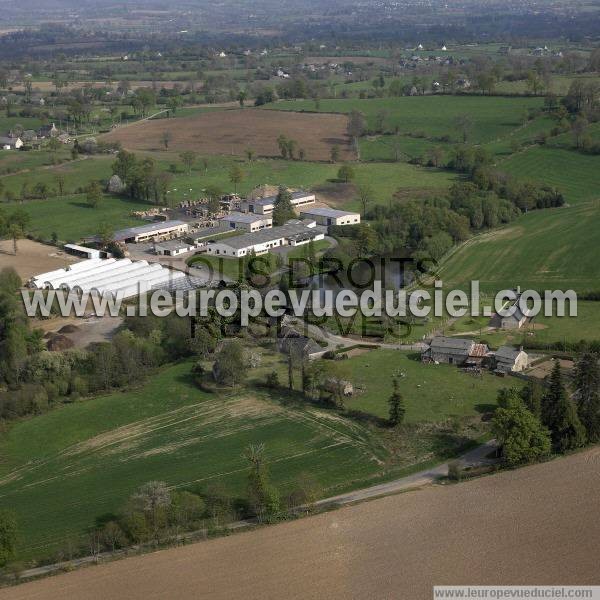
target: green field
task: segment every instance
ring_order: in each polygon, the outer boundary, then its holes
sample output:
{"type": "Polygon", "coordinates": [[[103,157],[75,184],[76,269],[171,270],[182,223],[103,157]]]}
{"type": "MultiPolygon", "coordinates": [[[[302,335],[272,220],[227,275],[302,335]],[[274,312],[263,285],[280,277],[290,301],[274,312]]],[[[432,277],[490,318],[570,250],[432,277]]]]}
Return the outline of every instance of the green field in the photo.
{"type": "Polygon", "coordinates": [[[405,161],[416,158],[425,156],[428,150],[438,147],[443,148],[446,152],[452,148],[452,144],[432,141],[425,138],[417,138],[404,135],[384,135],[361,138],[359,141],[361,160],[366,161],[391,161],[396,160],[396,153],[399,152],[398,160],[405,161]]]}
{"type": "Polygon", "coordinates": [[[554,186],[561,190],[569,203],[574,203],[589,200],[598,200],[600,196],[600,156],[588,155],[558,148],[534,147],[513,155],[498,164],[498,168],[522,179],[539,182],[554,186]]]}
{"type": "MultiPolygon", "coordinates": [[[[2,178],[4,190],[10,190],[18,196],[24,183],[31,189],[39,182],[45,183],[51,188],[56,188],[56,177],[59,173],[65,178],[65,193],[72,193],[79,188],[85,187],[91,180],[108,179],[112,173],[111,168],[114,157],[103,155],[104,156],[85,157],[75,161],[70,161],[61,165],[38,169],[30,172],[8,175],[2,178]]],[[[20,156],[34,155],[33,151],[29,153],[20,153],[20,156]]]]}
{"type": "MultiPolygon", "coordinates": [[[[319,111],[347,113],[353,110],[363,111],[367,119],[369,127],[374,127],[376,114],[382,110],[387,111],[386,128],[393,129],[397,127],[400,133],[422,132],[428,137],[450,136],[454,140],[461,136],[454,123],[455,119],[462,115],[469,115],[473,123],[469,141],[480,143],[489,142],[508,134],[512,130],[522,124],[524,115],[528,109],[542,107],[542,99],[536,98],[472,97],[468,96],[430,96],[363,99],[325,99],[320,102],[319,111]]],[[[303,111],[316,111],[314,102],[305,100],[283,101],[268,105],[268,109],[303,111]]]]}
{"type": "Polygon", "coordinates": [[[149,204],[110,196],[104,196],[97,208],[91,208],[87,203],[84,195],[77,195],[64,198],[52,198],[45,200],[34,200],[19,204],[7,205],[13,208],[19,208],[30,214],[31,218],[28,233],[46,240],[51,239],[52,233],[56,233],[59,240],[70,242],[76,241],[85,236],[94,236],[100,229],[100,225],[108,223],[113,230],[130,226],[144,224],[139,218],[130,216],[130,211],[147,209],[149,204]]]}
{"type": "MultiPolygon", "coordinates": [[[[37,182],[45,182],[52,189],[56,189],[56,177],[58,173],[64,174],[67,198],[52,197],[48,199],[13,203],[6,205],[8,209],[18,206],[28,211],[32,218],[30,233],[47,236],[56,231],[60,239],[75,239],[96,233],[100,222],[109,221],[115,229],[141,223],[128,215],[133,210],[148,208],[148,204],[114,197],[106,195],[97,208],[91,209],[86,204],[84,195],[72,197],[74,191],[84,187],[92,180],[107,180],[111,174],[112,156],[101,155],[61,165],[3,177],[4,189],[13,191],[18,197],[25,182],[31,190],[37,182]]],[[[388,204],[398,189],[408,194],[412,191],[440,192],[441,196],[456,178],[455,174],[415,166],[404,163],[367,163],[355,165],[355,184],[368,184],[373,190],[373,203],[388,204]]],[[[245,177],[237,191],[244,195],[257,186],[267,183],[275,186],[281,184],[294,188],[311,188],[336,180],[339,164],[261,159],[250,162],[240,162],[245,177]]],[[[199,161],[190,175],[182,169],[178,153],[153,153],[160,169],[169,170],[172,163],[178,166],[170,184],[169,204],[173,205],[185,199],[202,197],[207,186],[216,186],[224,192],[234,192],[229,177],[231,166],[238,160],[228,157],[209,157],[206,171],[199,161]]],[[[354,192],[345,196],[336,198],[334,204],[351,210],[360,208],[354,192]]]]}
{"type": "Polygon", "coordinates": [[[397,350],[387,350],[377,349],[336,363],[332,368],[338,375],[351,381],[357,390],[353,397],[346,399],[345,404],[348,409],[359,410],[385,419],[389,413],[387,401],[392,391],[392,377],[399,377],[400,389],[406,404],[406,421],[410,423],[425,422],[439,422],[451,417],[471,416],[490,409],[495,403],[498,389],[506,386],[506,382],[490,374],[486,374],[481,378],[466,374],[454,366],[448,365],[423,365],[418,355],[405,353],[397,350]]]}
{"type": "Polygon", "coordinates": [[[520,285],[538,290],[551,289],[573,289],[579,292],[599,290],[600,284],[600,262],[594,248],[600,248],[600,205],[596,202],[567,207],[530,212],[506,227],[476,236],[458,248],[441,264],[439,275],[444,282],[445,288],[466,287],[471,280],[480,280],[481,289],[491,292],[520,285]]]}
{"type": "Polygon", "coordinates": [[[541,343],[554,342],[578,342],[582,340],[600,340],[600,301],[578,301],[577,317],[563,317],[538,315],[534,320],[533,336],[527,337],[541,343]]]}
{"type": "Polygon", "coordinates": [[[316,408],[286,408],[262,394],[248,391],[210,394],[198,390],[189,379],[190,363],[184,363],[164,370],[138,391],[114,394],[67,406],[14,425],[0,438],[0,507],[9,507],[17,513],[21,534],[20,559],[38,558],[56,550],[68,537],[80,534],[101,515],[120,510],[126,500],[141,484],[150,480],[163,480],[173,486],[203,490],[210,484],[222,484],[230,493],[244,496],[247,464],[242,455],[248,443],[266,442],[273,482],[285,490],[299,473],[308,471],[314,474],[328,492],[354,485],[376,474],[384,451],[361,426],[316,408]]]}

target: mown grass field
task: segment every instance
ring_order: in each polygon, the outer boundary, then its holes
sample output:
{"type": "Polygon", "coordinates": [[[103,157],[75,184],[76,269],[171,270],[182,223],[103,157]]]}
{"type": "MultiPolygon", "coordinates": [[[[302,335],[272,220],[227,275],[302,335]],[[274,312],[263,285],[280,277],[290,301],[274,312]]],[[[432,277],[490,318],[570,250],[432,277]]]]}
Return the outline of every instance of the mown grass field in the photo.
{"type": "Polygon", "coordinates": [[[120,510],[128,497],[142,484],[150,480],[162,480],[175,487],[202,490],[213,484],[222,485],[230,494],[245,496],[247,465],[242,453],[247,444],[265,442],[273,480],[283,490],[290,488],[295,477],[303,472],[311,472],[329,492],[366,480],[377,472],[385,452],[362,426],[317,408],[287,408],[263,394],[246,391],[209,394],[198,390],[189,379],[190,363],[183,363],[161,371],[140,390],[114,394],[67,406],[14,425],[0,439],[0,506],[16,511],[21,535],[18,557],[24,560],[48,555],[64,544],[69,536],[76,537],[93,525],[97,517],[120,510]]]}
{"type": "Polygon", "coordinates": [[[353,382],[355,390],[354,396],[344,401],[348,409],[358,410],[383,418],[387,418],[389,408],[387,403],[392,391],[392,381],[395,376],[399,378],[400,389],[406,405],[406,422],[410,423],[442,421],[451,417],[473,416],[489,410],[495,405],[497,390],[506,386],[506,382],[490,374],[486,374],[481,378],[466,374],[453,365],[422,365],[419,354],[409,354],[396,350],[377,349],[335,363],[331,368],[338,375],[353,382]]]}
{"type": "Polygon", "coordinates": [[[555,186],[561,190],[570,204],[590,200],[597,201],[600,197],[600,156],[587,155],[569,150],[557,148],[547,148],[537,146],[512,155],[497,165],[499,169],[523,179],[539,182],[555,186]]]}
{"type": "MultiPolygon", "coordinates": [[[[454,96],[418,96],[410,97],[363,99],[326,99],[321,101],[318,110],[322,112],[336,112],[347,113],[353,110],[362,111],[366,116],[369,127],[374,128],[377,112],[388,111],[385,126],[389,129],[397,128],[400,133],[422,132],[428,137],[437,137],[448,136],[452,139],[459,139],[462,134],[458,130],[455,123],[456,118],[462,115],[469,115],[473,124],[470,134],[471,141],[479,143],[488,142],[507,134],[523,122],[523,115],[531,108],[541,107],[543,101],[539,98],[517,98],[454,96]]],[[[279,101],[266,107],[268,109],[296,111],[316,111],[315,102],[306,100],[279,101]]]]}
{"type": "MultiPolygon", "coordinates": [[[[578,342],[582,340],[600,340],[600,329],[597,325],[600,321],[600,302],[577,300],[577,316],[568,316],[568,307],[566,316],[560,317],[556,315],[546,317],[543,312],[538,315],[521,329],[512,331],[507,330],[487,331],[490,324],[490,318],[482,316],[477,317],[465,316],[448,325],[444,329],[444,333],[448,335],[464,334],[479,340],[485,340],[493,349],[503,344],[520,345],[524,342],[539,342],[543,344],[571,342],[578,342]]],[[[489,300],[482,301],[482,305],[489,304],[489,300]]]]}
{"type": "Polygon", "coordinates": [[[28,233],[45,240],[50,240],[53,232],[57,234],[59,241],[74,242],[85,236],[92,236],[99,232],[101,225],[107,224],[114,230],[130,226],[144,224],[140,219],[130,216],[131,211],[148,209],[149,205],[145,203],[106,195],[102,199],[98,207],[94,208],[90,207],[86,201],[85,194],[44,200],[34,200],[19,204],[8,205],[10,209],[19,208],[27,212],[31,218],[28,233]]]}
{"type": "Polygon", "coordinates": [[[419,138],[402,135],[383,135],[361,138],[359,142],[362,161],[389,161],[396,160],[405,161],[415,158],[425,156],[428,150],[438,147],[443,148],[446,152],[452,148],[452,144],[432,141],[425,138],[419,138]]]}
{"type": "Polygon", "coordinates": [[[466,287],[471,280],[479,280],[482,290],[493,292],[519,285],[537,290],[552,289],[573,289],[579,292],[598,290],[600,281],[600,262],[594,249],[600,247],[600,205],[596,203],[584,203],[576,206],[530,212],[508,226],[474,237],[456,250],[441,265],[438,272],[447,290],[453,287],[466,287]]]}
{"type": "MultiPolygon", "coordinates": [[[[4,190],[9,190],[19,196],[24,183],[32,190],[37,183],[45,183],[54,190],[57,186],[56,179],[59,174],[65,178],[65,193],[74,193],[77,189],[85,187],[90,181],[109,178],[112,173],[111,168],[114,157],[105,155],[90,157],[85,157],[59,165],[35,169],[25,172],[6,175],[2,179],[4,190]]],[[[27,153],[18,153],[26,159],[36,154],[32,151],[27,153]]]]}

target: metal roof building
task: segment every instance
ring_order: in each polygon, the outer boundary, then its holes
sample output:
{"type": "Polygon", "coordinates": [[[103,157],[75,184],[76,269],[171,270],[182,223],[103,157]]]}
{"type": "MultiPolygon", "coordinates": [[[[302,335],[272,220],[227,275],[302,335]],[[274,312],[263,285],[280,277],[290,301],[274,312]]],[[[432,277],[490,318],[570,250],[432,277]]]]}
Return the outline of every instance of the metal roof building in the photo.
{"type": "Polygon", "coordinates": [[[225,226],[231,229],[243,229],[247,231],[252,232],[272,227],[273,219],[269,216],[250,213],[233,212],[228,215],[223,217],[220,220],[225,226]]]}
{"type": "Polygon", "coordinates": [[[313,208],[309,208],[301,212],[303,217],[307,216],[315,219],[317,224],[325,226],[338,226],[359,224],[361,220],[360,214],[358,213],[334,209],[327,207],[317,207],[313,208]]]}
{"type": "MultiPolygon", "coordinates": [[[[189,228],[189,224],[179,220],[168,220],[170,221],[154,222],[145,225],[137,226],[119,230],[114,233],[113,239],[118,242],[124,242],[128,243],[135,242],[160,241],[182,236],[188,232],[189,228]]],[[[99,241],[98,236],[94,236],[90,238],[86,238],[86,241],[99,241]]]]}
{"type": "MultiPolygon", "coordinates": [[[[249,199],[245,201],[244,205],[249,212],[260,214],[272,214],[277,196],[274,195],[256,199],[249,199]]],[[[291,192],[291,202],[292,206],[297,207],[315,203],[316,197],[314,193],[301,191],[291,192]]]]}
{"type": "Polygon", "coordinates": [[[243,257],[250,253],[263,254],[273,248],[289,245],[295,246],[310,242],[323,239],[324,235],[321,231],[308,227],[301,223],[289,222],[284,225],[225,239],[208,244],[207,253],[235,257],[243,257]]]}

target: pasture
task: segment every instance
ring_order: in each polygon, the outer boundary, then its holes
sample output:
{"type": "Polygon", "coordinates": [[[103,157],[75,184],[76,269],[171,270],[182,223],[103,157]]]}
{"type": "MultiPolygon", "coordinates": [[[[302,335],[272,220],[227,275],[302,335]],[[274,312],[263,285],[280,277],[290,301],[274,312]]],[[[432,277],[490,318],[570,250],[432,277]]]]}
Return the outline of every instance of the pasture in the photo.
{"type": "Polygon", "coordinates": [[[231,495],[245,495],[247,464],[242,454],[247,444],[265,442],[273,480],[283,490],[289,488],[298,474],[312,472],[328,493],[365,481],[378,472],[385,452],[362,426],[317,408],[287,408],[263,394],[248,391],[205,393],[197,389],[189,379],[190,363],[182,363],[163,370],[138,390],[113,394],[59,408],[48,413],[13,425],[0,439],[0,506],[16,511],[21,532],[19,555],[24,560],[49,555],[71,538],[81,535],[99,516],[120,510],[129,496],[143,483],[152,480],[164,480],[172,487],[202,490],[213,484],[222,485],[231,495]]]}
{"type": "Polygon", "coordinates": [[[345,399],[347,409],[360,411],[383,418],[388,418],[388,399],[392,392],[392,381],[395,376],[399,379],[400,390],[406,405],[406,423],[439,422],[452,417],[466,417],[475,416],[490,410],[495,406],[497,390],[506,386],[506,382],[486,372],[481,378],[466,374],[453,365],[423,365],[418,354],[409,354],[396,350],[376,349],[331,365],[331,370],[339,376],[352,382],[357,390],[353,397],[345,399]]]}
{"type": "Polygon", "coordinates": [[[28,233],[36,237],[46,240],[50,240],[53,233],[57,234],[59,240],[70,242],[76,242],[82,237],[95,235],[100,229],[101,225],[107,224],[114,230],[130,226],[144,224],[141,220],[130,215],[131,211],[148,209],[149,205],[146,203],[113,196],[104,196],[97,207],[93,208],[89,206],[84,195],[73,195],[68,197],[58,198],[50,198],[46,200],[33,200],[22,203],[9,205],[23,210],[29,214],[31,218],[28,233]]]}
{"type": "MultiPolygon", "coordinates": [[[[542,100],[538,98],[519,98],[456,96],[430,96],[363,99],[325,99],[320,101],[318,111],[329,113],[348,113],[354,110],[361,111],[365,114],[369,128],[374,129],[378,113],[385,114],[384,123],[385,128],[400,133],[421,133],[430,138],[446,138],[457,141],[462,138],[462,133],[456,122],[458,118],[468,115],[472,123],[468,133],[469,142],[478,143],[490,142],[505,135],[523,123],[525,115],[529,109],[542,107],[542,100]]],[[[317,110],[313,101],[305,100],[278,101],[266,106],[265,109],[300,112],[305,111],[313,112],[317,110]]]]}
{"type": "Polygon", "coordinates": [[[113,131],[103,136],[104,141],[121,142],[126,149],[150,151],[164,149],[163,136],[167,130],[171,137],[168,147],[178,151],[191,149],[203,154],[214,154],[243,156],[249,147],[256,155],[271,157],[280,155],[277,139],[281,134],[296,142],[296,155],[302,148],[308,160],[328,160],[332,146],[339,145],[341,158],[348,160],[355,156],[346,133],[347,118],[341,115],[287,115],[283,113],[270,113],[254,109],[233,109],[208,113],[201,113],[175,119],[146,121],[113,131]]]}
{"type": "Polygon", "coordinates": [[[470,280],[479,280],[482,290],[492,292],[518,285],[538,290],[551,289],[573,289],[579,292],[598,290],[600,278],[600,263],[593,249],[600,247],[600,205],[596,202],[555,209],[529,212],[507,226],[473,237],[450,254],[441,264],[437,272],[447,290],[455,287],[466,288],[470,280]]]}
{"type": "Polygon", "coordinates": [[[566,200],[570,203],[576,203],[589,200],[597,201],[600,197],[600,155],[588,155],[560,148],[549,148],[536,146],[514,154],[498,164],[498,169],[523,179],[555,186],[564,193],[566,200]]]}

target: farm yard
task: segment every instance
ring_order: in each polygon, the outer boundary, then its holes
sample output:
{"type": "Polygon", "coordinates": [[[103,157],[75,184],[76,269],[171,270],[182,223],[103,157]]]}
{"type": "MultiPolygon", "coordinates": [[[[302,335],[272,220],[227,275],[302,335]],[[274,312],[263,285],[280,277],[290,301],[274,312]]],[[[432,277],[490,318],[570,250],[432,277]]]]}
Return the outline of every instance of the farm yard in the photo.
{"type": "Polygon", "coordinates": [[[218,154],[244,156],[247,149],[251,149],[259,156],[273,157],[280,154],[276,140],[282,134],[297,142],[297,152],[302,148],[308,160],[329,160],[332,146],[339,146],[341,159],[353,159],[354,155],[346,131],[347,118],[340,115],[274,114],[254,109],[240,109],[219,111],[166,120],[151,120],[112,131],[103,137],[106,141],[119,142],[127,149],[148,151],[164,149],[161,137],[165,129],[173,136],[168,147],[178,151],[192,149],[203,154],[218,154]]]}
{"type": "Polygon", "coordinates": [[[17,241],[18,251],[16,257],[13,253],[13,240],[4,240],[0,241],[0,270],[11,267],[15,269],[18,274],[25,281],[34,275],[44,272],[64,267],[78,259],[65,253],[57,248],[26,239],[17,241]]]}
{"type": "Polygon", "coordinates": [[[340,377],[353,381],[357,393],[345,403],[349,409],[359,411],[385,419],[388,413],[388,399],[393,378],[398,376],[401,391],[406,403],[406,423],[430,422],[440,422],[450,418],[473,417],[491,411],[495,405],[497,391],[506,385],[501,379],[487,374],[480,378],[465,374],[454,366],[448,365],[422,365],[419,354],[409,354],[396,350],[377,349],[335,363],[331,370],[340,377]]]}

